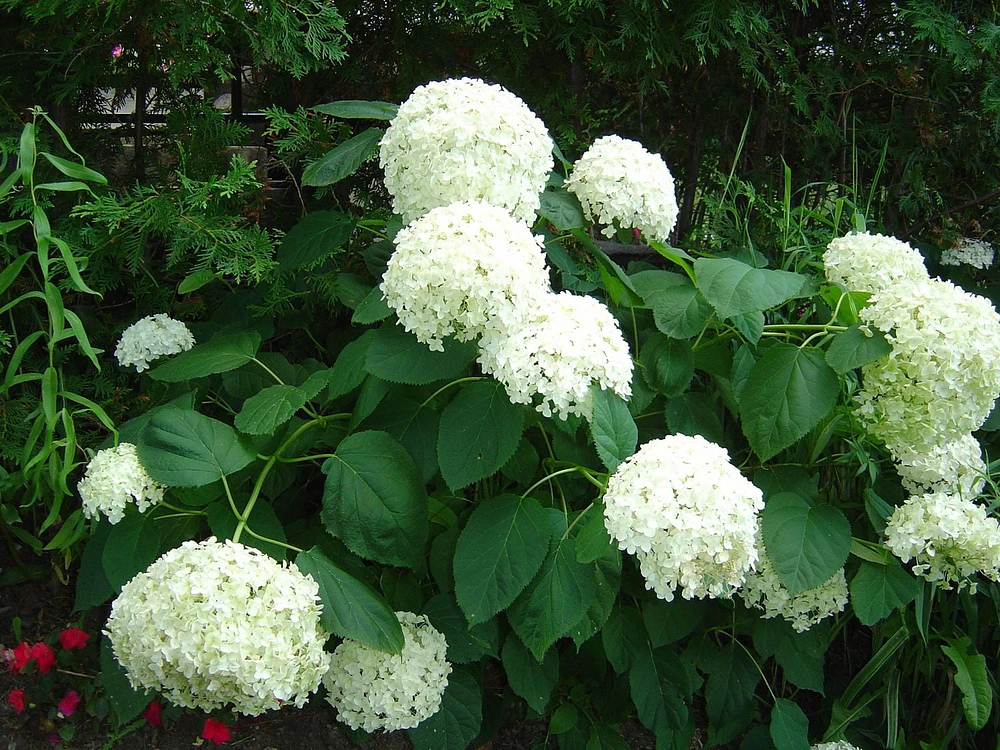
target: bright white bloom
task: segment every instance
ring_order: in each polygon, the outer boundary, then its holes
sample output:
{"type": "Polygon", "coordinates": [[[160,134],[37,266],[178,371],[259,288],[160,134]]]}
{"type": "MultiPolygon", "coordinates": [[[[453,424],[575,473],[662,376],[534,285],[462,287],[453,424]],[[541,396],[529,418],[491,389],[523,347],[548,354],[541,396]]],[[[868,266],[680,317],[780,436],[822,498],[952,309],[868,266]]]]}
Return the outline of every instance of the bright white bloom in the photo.
{"type": "Polygon", "coordinates": [[[128,502],[134,502],[141,513],[162,500],[165,488],[154,480],[140,463],[135,445],[124,442],[115,447],[98,451],[88,464],[83,478],[78,484],[77,488],[81,498],[83,514],[88,518],[95,518],[103,513],[113,525],[122,519],[128,502]]]}
{"type": "Polygon", "coordinates": [[[434,82],[418,87],[400,107],[380,143],[380,163],[385,172],[385,186],[393,198],[393,209],[407,224],[433,208],[465,200],[483,200],[505,208],[523,223],[532,224],[540,204],[540,197],[553,166],[552,142],[544,123],[516,96],[499,85],[489,85],[477,79],[464,78],[434,82]]]}
{"type": "Polygon", "coordinates": [[[616,221],[620,226],[638,228],[648,240],[665,242],[676,223],[679,211],[675,195],[674,180],[667,166],[660,155],[650,153],[638,142],[611,135],[597,139],[576,163],[566,187],[578,197],[587,219],[606,226],[601,232],[608,237],[614,236],[616,221]]]}
{"type": "Polygon", "coordinates": [[[832,283],[838,283],[852,291],[873,293],[889,288],[899,281],[916,281],[929,279],[921,253],[903,241],[879,234],[853,233],[830,242],[824,254],[824,264],[827,279],[832,283]]]}
{"type": "Polygon", "coordinates": [[[811,746],[810,750],[861,750],[847,741],[836,741],[834,742],[829,742],[816,744],[811,746]]]}
{"type": "Polygon", "coordinates": [[[617,468],[609,480],[604,499],[606,528],[622,550],[636,555],[648,589],[654,590],[657,596],[670,602],[678,586],[684,598],[727,597],[740,587],[758,559],[756,537],[758,514],[763,506],[762,493],[731,464],[726,449],[701,437],[678,434],[650,441],[617,468]]]}
{"type": "Polygon", "coordinates": [[[959,239],[958,244],[954,247],[946,249],[941,253],[940,264],[953,266],[966,265],[982,270],[988,269],[994,261],[994,248],[988,243],[978,239],[964,237],[959,239]]]}
{"type": "Polygon", "coordinates": [[[510,329],[522,326],[543,298],[551,293],[542,240],[503,209],[483,202],[461,202],[433,209],[396,234],[396,250],[390,259],[380,288],[404,327],[433,350],[443,350],[442,339],[453,334],[462,341],[485,335],[506,335],[510,329]]]}
{"type": "Polygon", "coordinates": [[[509,331],[507,336],[487,336],[481,341],[479,361],[485,371],[503,384],[512,403],[529,404],[541,397],[535,408],[545,416],[555,414],[564,419],[570,414],[589,416],[591,408],[590,386],[595,382],[603,389],[611,389],[624,399],[630,398],[633,364],[628,345],[624,339],[617,321],[607,308],[596,298],[564,292],[545,295],[531,320],[520,328],[509,331]]]}
{"type": "Polygon", "coordinates": [[[976,584],[968,579],[978,572],[995,581],[1000,581],[1000,526],[995,518],[989,516],[986,508],[954,495],[943,493],[933,493],[920,496],[912,496],[901,506],[897,507],[889,519],[884,533],[886,546],[904,562],[914,561],[913,572],[949,590],[955,583],[960,590],[967,585],[974,594],[976,584]]]}
{"type": "Polygon", "coordinates": [[[328,636],[321,628],[318,584],[289,563],[280,563],[257,550],[231,541],[217,542],[214,537],[202,542],[189,541],[158,558],[148,569],[128,582],[114,601],[106,632],[133,688],[157,690],[176,705],[210,711],[232,704],[234,710],[252,717],[290,702],[300,708],[318,687],[330,661],[323,647],[328,636]]]}
{"type": "Polygon", "coordinates": [[[115,354],[120,364],[125,367],[135,366],[137,373],[148,369],[150,362],[162,356],[172,355],[191,349],[195,343],[194,337],[184,323],[175,320],[163,313],[143,318],[125,330],[115,350],[115,354]]]}
{"type": "Polygon", "coordinates": [[[830,615],[843,611],[848,602],[848,588],[843,568],[833,575],[827,582],[815,588],[804,591],[792,596],[781,582],[773,565],[767,556],[761,537],[758,532],[757,543],[760,553],[756,568],[748,573],[740,594],[748,606],[755,606],[764,609],[763,619],[768,619],[781,616],[798,632],[803,632],[830,615]]]}
{"type": "Polygon", "coordinates": [[[984,487],[987,468],[982,458],[980,443],[970,434],[965,434],[947,442],[924,444],[893,444],[893,456],[897,463],[897,470],[901,478],[903,487],[912,494],[922,494],[930,492],[947,492],[973,499],[984,487]]]}
{"type": "Polygon", "coordinates": [[[415,727],[439,709],[451,669],[446,657],[447,645],[444,636],[431,625],[427,617],[406,612],[396,612],[404,637],[403,651],[396,656],[349,640],[342,642],[333,653],[329,671],[323,681],[329,692],[327,699],[338,712],[338,719],[356,730],[360,728],[370,732],[380,729],[390,731],[415,727]]]}

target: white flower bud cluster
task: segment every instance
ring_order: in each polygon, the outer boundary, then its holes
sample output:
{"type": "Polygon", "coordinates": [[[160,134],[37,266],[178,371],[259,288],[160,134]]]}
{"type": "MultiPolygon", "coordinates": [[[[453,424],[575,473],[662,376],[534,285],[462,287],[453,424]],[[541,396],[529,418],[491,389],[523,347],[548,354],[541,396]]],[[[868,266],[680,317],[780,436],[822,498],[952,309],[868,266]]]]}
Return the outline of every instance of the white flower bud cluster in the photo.
{"type": "Polygon", "coordinates": [[[203,542],[190,541],[166,553],[126,584],[114,602],[105,632],[134,689],[158,691],[176,705],[211,711],[230,704],[239,713],[255,716],[289,702],[300,708],[318,687],[328,667],[330,655],[323,650],[328,634],[321,629],[318,584],[292,565],[280,563],[261,552],[230,541],[222,543],[211,538],[203,542]]]}
{"type": "Polygon", "coordinates": [[[610,238],[615,232],[615,225],[637,228],[648,240],[666,242],[677,221],[679,211],[675,195],[674,180],[661,155],[649,153],[640,143],[612,134],[596,140],[574,165],[571,177],[566,183],[567,189],[579,198],[586,219],[605,225],[602,234],[610,238]]]}
{"type": "Polygon", "coordinates": [[[826,276],[830,282],[839,284],[851,291],[871,293],[892,287],[896,282],[925,280],[929,278],[922,255],[908,244],[896,238],[878,234],[862,233],[854,233],[832,240],[829,244],[823,258],[826,276]]]}
{"type": "Polygon", "coordinates": [[[952,494],[942,493],[931,493],[912,497],[894,511],[889,519],[884,533],[886,546],[904,562],[914,561],[913,572],[948,589],[957,585],[959,590],[967,586],[974,593],[977,584],[969,578],[978,572],[995,581],[1000,581],[1000,523],[989,515],[986,508],[952,494]]]}
{"type": "Polygon", "coordinates": [[[392,196],[394,210],[407,224],[433,208],[467,200],[484,200],[501,207],[526,224],[532,224],[540,204],[540,197],[553,166],[552,142],[544,123],[517,97],[499,85],[489,85],[477,79],[464,78],[433,82],[417,88],[401,105],[380,143],[380,163],[385,173],[385,186],[392,196]]]}
{"type": "Polygon", "coordinates": [[[679,586],[684,599],[729,597],[743,582],[759,558],[756,537],[758,514],[763,506],[762,493],[731,464],[727,450],[699,436],[674,435],[648,442],[618,467],[609,480],[605,497],[605,524],[609,534],[618,541],[619,548],[637,556],[647,587],[669,602],[679,586]]]}
{"type": "Polygon", "coordinates": [[[161,313],[143,318],[126,329],[123,333],[116,347],[115,354],[122,367],[135,366],[137,373],[148,369],[150,362],[163,356],[173,355],[191,349],[195,343],[195,339],[185,324],[161,313]]]}
{"type": "Polygon", "coordinates": [[[117,524],[123,517],[128,503],[134,502],[141,513],[162,500],[165,487],[154,480],[140,463],[135,445],[124,442],[115,447],[98,451],[88,464],[84,476],[78,484],[77,488],[81,498],[83,514],[88,518],[97,518],[103,513],[112,525],[117,524]]]}
{"type": "Polygon", "coordinates": [[[398,611],[396,615],[403,629],[404,647],[400,654],[390,654],[346,639],[333,652],[329,671],[323,681],[329,692],[327,699],[337,711],[339,720],[352,728],[372,732],[380,729],[391,731],[416,727],[422,721],[438,711],[452,666],[446,659],[446,642],[444,636],[431,625],[427,616],[398,611]]]}
{"type": "Polygon", "coordinates": [[[994,249],[990,244],[982,240],[972,238],[962,237],[958,241],[956,246],[944,250],[939,258],[942,265],[958,266],[965,265],[981,270],[990,269],[994,260],[994,249]]]}

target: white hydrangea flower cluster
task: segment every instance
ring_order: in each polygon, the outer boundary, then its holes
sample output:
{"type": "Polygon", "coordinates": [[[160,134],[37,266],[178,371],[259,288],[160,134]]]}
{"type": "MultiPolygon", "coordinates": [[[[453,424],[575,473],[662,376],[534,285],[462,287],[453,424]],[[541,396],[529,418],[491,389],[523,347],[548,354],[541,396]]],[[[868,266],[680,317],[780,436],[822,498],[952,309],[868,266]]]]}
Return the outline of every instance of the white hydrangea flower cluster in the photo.
{"type": "Polygon", "coordinates": [[[849,742],[841,740],[841,741],[830,742],[815,744],[811,746],[810,750],[861,750],[849,742]]]}
{"type": "Polygon", "coordinates": [[[959,590],[967,586],[974,594],[976,586],[969,578],[978,572],[995,581],[1000,581],[1000,525],[983,506],[949,493],[929,493],[921,496],[912,496],[890,516],[884,533],[886,546],[904,562],[914,561],[913,572],[950,590],[956,584],[959,590]]]}
{"type": "Polygon", "coordinates": [[[618,467],[609,480],[604,499],[606,528],[621,549],[637,556],[646,584],[657,596],[670,602],[679,586],[683,598],[728,597],[745,582],[746,576],[758,560],[756,537],[759,511],[763,508],[762,493],[731,464],[727,450],[699,436],[674,435],[648,442],[618,467]]]}
{"type": "Polygon", "coordinates": [[[532,224],[540,204],[540,197],[553,166],[552,142],[544,123],[516,96],[499,85],[489,85],[478,79],[463,78],[432,82],[418,88],[401,105],[380,143],[380,163],[385,173],[385,186],[392,196],[394,210],[407,224],[433,208],[465,200],[484,200],[504,208],[523,223],[532,224]]]}
{"type": "Polygon", "coordinates": [[[442,338],[453,334],[463,341],[489,334],[502,336],[523,325],[544,296],[551,293],[542,239],[503,209],[487,203],[471,201],[435,208],[399,232],[395,238],[396,248],[390,259],[380,287],[387,302],[396,312],[401,325],[433,350],[442,351],[442,338]]]}
{"type": "Polygon", "coordinates": [[[112,525],[116,524],[123,518],[128,502],[134,502],[141,513],[162,500],[165,487],[154,480],[141,464],[134,444],[124,442],[114,447],[98,451],[88,464],[84,476],[78,484],[77,488],[81,498],[83,514],[88,518],[97,518],[103,513],[112,525]]]}
{"type": "Polygon", "coordinates": [[[923,258],[919,252],[908,244],[896,238],[878,234],[862,233],[854,233],[831,240],[823,257],[826,277],[832,283],[840,284],[849,290],[870,293],[874,293],[891,287],[898,282],[925,280],[929,278],[923,258]]]}
{"type": "Polygon", "coordinates": [[[955,266],[966,265],[981,270],[990,269],[994,260],[994,249],[988,242],[978,239],[963,237],[958,240],[957,245],[942,251],[940,260],[941,264],[955,266]]]}
{"type": "Polygon", "coordinates": [[[930,492],[950,492],[968,498],[976,497],[984,486],[987,469],[978,440],[972,434],[963,434],[948,442],[934,443],[926,440],[916,444],[893,444],[894,456],[903,487],[912,494],[924,494],[930,492]]]}
{"type": "Polygon", "coordinates": [[[202,542],[189,541],[158,558],[148,569],[127,583],[113,603],[105,632],[134,689],[159,691],[175,705],[211,711],[230,704],[241,714],[255,716],[289,702],[300,708],[318,687],[329,665],[329,655],[323,650],[328,634],[321,628],[318,584],[292,565],[280,563],[261,552],[231,541],[219,542],[214,537],[202,542]]]}
{"type": "Polygon", "coordinates": [[[371,732],[381,729],[388,731],[412,728],[438,711],[452,666],[446,659],[447,644],[443,635],[432,626],[426,616],[405,612],[396,612],[404,637],[403,651],[396,655],[377,650],[350,640],[343,641],[333,653],[329,671],[323,681],[329,692],[327,699],[337,711],[338,719],[353,728],[371,732]]]}
{"type": "Polygon", "coordinates": [[[148,369],[150,362],[163,356],[173,355],[191,349],[195,343],[195,339],[185,324],[161,313],[141,319],[124,331],[116,347],[115,356],[123,367],[135,366],[137,373],[148,369]]]}
{"type": "Polygon", "coordinates": [[[587,219],[606,226],[601,232],[609,238],[615,234],[614,222],[618,222],[620,226],[637,228],[649,240],[666,242],[677,221],[679,211],[675,194],[674,180],[667,166],[660,155],[650,153],[639,143],[613,134],[596,140],[574,165],[571,177],[566,182],[566,188],[577,196],[587,219]]]}
{"type": "Polygon", "coordinates": [[[510,330],[506,335],[486,337],[481,343],[479,361],[484,371],[496,377],[504,386],[512,403],[532,403],[536,395],[542,398],[536,409],[546,416],[555,414],[564,419],[571,414],[589,416],[591,409],[590,385],[595,382],[603,389],[610,389],[626,400],[630,397],[633,365],[629,348],[613,315],[599,300],[565,291],[558,294],[548,293],[536,309],[534,316],[518,329],[510,330]]]}
{"type": "Polygon", "coordinates": [[[848,587],[843,567],[827,581],[818,587],[804,591],[792,596],[781,582],[773,565],[767,556],[759,531],[757,541],[760,556],[755,569],[748,572],[745,584],[739,593],[748,606],[756,606],[764,610],[763,619],[769,619],[780,616],[791,624],[792,628],[798,632],[804,632],[825,618],[844,610],[848,602],[848,587]]]}

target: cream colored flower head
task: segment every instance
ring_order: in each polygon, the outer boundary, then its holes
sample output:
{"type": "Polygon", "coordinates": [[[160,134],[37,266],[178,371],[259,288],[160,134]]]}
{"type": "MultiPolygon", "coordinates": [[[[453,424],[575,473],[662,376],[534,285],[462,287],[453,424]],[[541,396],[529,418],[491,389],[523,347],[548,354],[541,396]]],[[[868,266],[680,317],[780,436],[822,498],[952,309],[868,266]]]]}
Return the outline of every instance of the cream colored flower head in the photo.
{"type": "Polygon", "coordinates": [[[893,237],[867,233],[854,233],[831,240],[823,257],[826,276],[830,282],[839,284],[851,291],[874,293],[890,288],[899,281],[919,281],[929,279],[923,258],[919,252],[906,243],[893,237]]]}
{"type": "Polygon", "coordinates": [[[103,514],[113,526],[123,518],[128,503],[135,503],[140,513],[162,500],[165,487],[154,480],[140,463],[135,445],[124,442],[115,447],[98,451],[88,464],[83,478],[78,484],[77,489],[81,497],[83,513],[86,518],[96,518],[103,514]]]}
{"type": "Polygon", "coordinates": [[[163,356],[173,355],[191,349],[195,343],[194,337],[184,323],[173,319],[164,313],[142,318],[124,331],[115,351],[116,358],[123,367],[134,366],[137,372],[141,372],[149,368],[149,363],[163,356]]]}
{"type": "Polygon", "coordinates": [[[955,246],[946,249],[941,253],[940,264],[955,266],[966,265],[981,270],[990,269],[994,260],[994,250],[993,246],[982,240],[972,238],[962,237],[957,242],[955,246]]]}

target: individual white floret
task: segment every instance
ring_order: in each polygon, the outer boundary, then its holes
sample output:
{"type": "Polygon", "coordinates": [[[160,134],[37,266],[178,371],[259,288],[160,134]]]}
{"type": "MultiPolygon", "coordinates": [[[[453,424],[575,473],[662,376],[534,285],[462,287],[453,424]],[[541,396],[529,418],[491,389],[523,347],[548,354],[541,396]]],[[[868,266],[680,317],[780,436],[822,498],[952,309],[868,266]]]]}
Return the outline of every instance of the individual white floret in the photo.
{"type": "Polygon", "coordinates": [[[163,313],[142,318],[124,331],[114,353],[122,367],[135,366],[137,373],[148,369],[150,362],[163,356],[173,355],[191,349],[195,343],[194,337],[184,323],[173,319],[163,313]]]}
{"type": "Polygon", "coordinates": [[[372,732],[380,729],[390,731],[415,727],[439,709],[451,669],[446,657],[447,645],[444,636],[431,625],[427,616],[398,611],[396,615],[403,629],[404,645],[401,654],[390,654],[347,639],[333,653],[329,670],[323,681],[329,692],[327,699],[337,711],[339,720],[352,728],[372,732]]]}
{"type": "Polygon", "coordinates": [[[608,237],[614,236],[616,222],[620,227],[635,227],[649,240],[666,242],[676,223],[679,214],[673,177],[661,156],[649,152],[638,142],[611,135],[597,139],[576,163],[566,187],[578,197],[587,219],[605,226],[601,232],[608,237]]]}
{"type": "Polygon", "coordinates": [[[124,442],[115,447],[98,451],[88,464],[84,476],[78,484],[77,488],[81,498],[83,514],[88,518],[97,518],[103,513],[112,525],[122,520],[127,504],[134,501],[140,513],[162,500],[165,487],[154,480],[140,463],[135,445],[124,442]]]}
{"type": "Polygon", "coordinates": [[[502,208],[482,202],[461,202],[433,209],[396,234],[396,250],[390,258],[380,287],[389,306],[395,310],[401,325],[433,350],[443,350],[443,338],[452,335],[463,341],[486,335],[504,335],[530,318],[542,299],[551,292],[542,240],[502,208]]]}
{"type": "Polygon", "coordinates": [[[321,628],[318,584],[291,564],[278,562],[257,550],[231,541],[217,542],[214,537],[202,542],[189,541],[170,551],[128,582],[114,601],[105,632],[134,689],[158,691],[176,705],[211,711],[231,704],[238,713],[254,716],[290,703],[300,708],[318,687],[330,661],[324,647],[328,634],[321,628]]]}
{"type": "Polygon", "coordinates": [[[941,264],[955,266],[965,265],[984,270],[992,266],[994,259],[994,249],[990,244],[982,240],[971,238],[963,237],[958,240],[956,245],[942,251],[940,260],[941,264]]]}
{"type": "Polygon", "coordinates": [[[380,163],[385,173],[385,186],[392,196],[394,210],[407,224],[433,208],[467,200],[482,200],[504,208],[523,223],[532,224],[540,204],[540,197],[553,166],[552,142],[544,123],[516,96],[499,85],[489,85],[477,79],[463,78],[434,82],[418,87],[400,107],[380,143],[380,163]]]}
{"type": "Polygon", "coordinates": [[[759,558],[756,537],[759,511],[763,508],[762,493],[733,466],[725,449],[699,436],[674,435],[648,442],[618,467],[609,480],[604,499],[606,528],[621,549],[636,556],[648,588],[667,601],[671,601],[678,586],[684,599],[729,597],[743,582],[759,558]]]}
{"type": "Polygon", "coordinates": [[[830,282],[840,284],[851,291],[873,293],[889,288],[899,281],[916,281],[929,279],[923,258],[919,252],[906,243],[893,237],[867,233],[853,233],[843,237],[834,239],[829,244],[823,258],[826,276],[830,282]]]}
{"type": "Polygon", "coordinates": [[[504,335],[484,337],[480,345],[479,361],[484,371],[501,381],[512,403],[536,403],[536,409],[547,417],[555,414],[564,419],[571,414],[589,416],[592,404],[591,385],[596,383],[603,389],[610,389],[626,400],[630,397],[633,363],[628,345],[621,333],[618,321],[598,299],[565,291],[558,294],[548,293],[540,302],[531,320],[504,335]]]}

